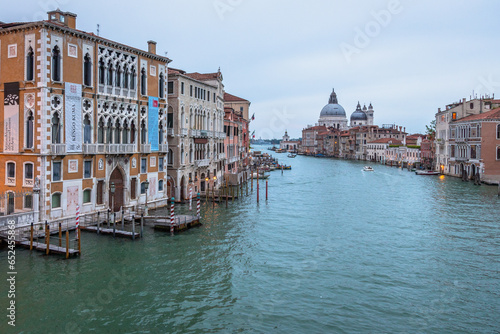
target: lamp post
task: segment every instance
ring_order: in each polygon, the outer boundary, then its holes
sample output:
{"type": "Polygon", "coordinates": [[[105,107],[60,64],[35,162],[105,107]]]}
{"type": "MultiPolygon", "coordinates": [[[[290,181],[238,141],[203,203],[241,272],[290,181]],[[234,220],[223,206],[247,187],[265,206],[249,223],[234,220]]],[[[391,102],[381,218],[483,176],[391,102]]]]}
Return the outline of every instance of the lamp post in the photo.
{"type": "Polygon", "coordinates": [[[149,182],[150,181],[146,180],[145,185],[146,196],[145,209],[145,213],[147,217],[148,215],[148,196],[149,182]]]}
{"type": "Polygon", "coordinates": [[[116,188],[115,187],[115,183],[113,182],[111,182],[110,187],[110,189],[112,197],[112,204],[111,206],[112,212],[115,212],[114,207],[114,196],[116,188]]]}

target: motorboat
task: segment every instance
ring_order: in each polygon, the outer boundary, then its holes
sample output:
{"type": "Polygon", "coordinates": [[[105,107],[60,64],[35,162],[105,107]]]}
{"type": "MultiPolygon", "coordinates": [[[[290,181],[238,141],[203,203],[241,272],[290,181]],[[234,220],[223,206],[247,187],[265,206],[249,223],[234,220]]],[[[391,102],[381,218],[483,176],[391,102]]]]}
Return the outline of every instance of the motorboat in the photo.
{"type": "Polygon", "coordinates": [[[252,178],[255,179],[265,179],[269,178],[269,175],[265,174],[258,173],[254,172],[253,174],[252,172],[252,178]]]}
{"type": "Polygon", "coordinates": [[[365,166],[363,169],[363,171],[368,171],[366,172],[370,171],[374,171],[374,169],[370,166],[365,166]]]}
{"type": "Polygon", "coordinates": [[[419,170],[415,172],[417,176],[418,175],[439,175],[439,172],[434,171],[430,170],[419,170]]]}
{"type": "Polygon", "coordinates": [[[289,153],[288,156],[288,158],[294,158],[298,155],[297,154],[289,153]]]}

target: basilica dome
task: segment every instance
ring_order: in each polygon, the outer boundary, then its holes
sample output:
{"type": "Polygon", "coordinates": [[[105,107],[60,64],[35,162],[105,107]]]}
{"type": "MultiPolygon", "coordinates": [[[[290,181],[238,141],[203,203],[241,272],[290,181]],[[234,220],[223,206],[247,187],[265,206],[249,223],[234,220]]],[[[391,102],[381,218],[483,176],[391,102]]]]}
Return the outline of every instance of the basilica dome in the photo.
{"type": "Polygon", "coordinates": [[[320,117],[337,116],[346,117],[346,113],[344,109],[341,105],[338,104],[337,96],[335,92],[333,91],[330,96],[329,103],[321,109],[320,117]]]}
{"type": "Polygon", "coordinates": [[[356,109],[352,114],[350,119],[352,120],[350,121],[367,121],[368,119],[367,114],[362,110],[360,105],[358,101],[358,104],[356,109]]]}

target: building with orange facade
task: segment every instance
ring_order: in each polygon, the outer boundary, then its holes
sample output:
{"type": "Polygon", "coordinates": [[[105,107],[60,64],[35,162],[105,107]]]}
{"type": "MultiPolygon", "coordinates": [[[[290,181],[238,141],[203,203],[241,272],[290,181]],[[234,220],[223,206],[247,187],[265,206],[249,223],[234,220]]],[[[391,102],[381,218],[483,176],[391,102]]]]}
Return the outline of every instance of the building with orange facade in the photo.
{"type": "Polygon", "coordinates": [[[115,211],[139,205],[160,206],[166,204],[170,195],[166,192],[168,147],[167,136],[167,88],[169,59],[156,53],[156,43],[149,40],[147,52],[76,29],[76,14],[56,10],[48,13],[48,20],[36,22],[0,24],[0,95],[4,102],[0,108],[0,117],[4,135],[0,137],[0,170],[6,177],[0,184],[0,192],[6,195],[0,206],[0,214],[17,214],[21,217],[23,212],[34,211],[35,222],[74,216],[78,206],[82,214],[110,208],[115,211]]]}

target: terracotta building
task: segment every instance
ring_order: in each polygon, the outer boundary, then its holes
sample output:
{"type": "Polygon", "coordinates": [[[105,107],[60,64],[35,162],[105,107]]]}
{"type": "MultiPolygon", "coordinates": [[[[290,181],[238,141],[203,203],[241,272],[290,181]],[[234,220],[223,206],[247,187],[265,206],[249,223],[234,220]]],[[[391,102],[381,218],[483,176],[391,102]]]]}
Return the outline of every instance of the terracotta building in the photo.
{"type": "Polygon", "coordinates": [[[36,22],[0,24],[0,95],[4,101],[0,108],[4,134],[0,139],[0,170],[6,174],[5,182],[0,183],[0,191],[8,196],[0,206],[0,212],[4,214],[19,213],[32,210],[36,212],[35,220],[52,220],[57,218],[74,216],[78,205],[82,214],[110,208],[117,211],[123,208],[143,204],[148,200],[151,207],[166,204],[170,195],[165,191],[168,147],[167,138],[167,88],[169,59],[156,53],[156,42],[148,41],[148,50],[142,50],[76,29],[76,14],[56,10],[48,13],[48,20],[36,22]],[[39,204],[34,198],[39,188],[39,204]],[[25,197],[15,197],[15,193],[23,193],[25,197]]]}

